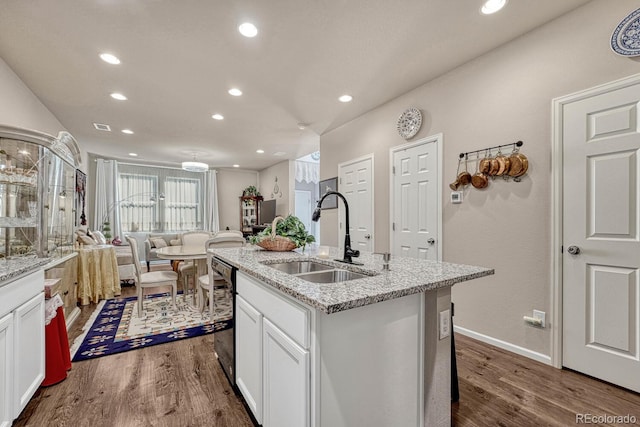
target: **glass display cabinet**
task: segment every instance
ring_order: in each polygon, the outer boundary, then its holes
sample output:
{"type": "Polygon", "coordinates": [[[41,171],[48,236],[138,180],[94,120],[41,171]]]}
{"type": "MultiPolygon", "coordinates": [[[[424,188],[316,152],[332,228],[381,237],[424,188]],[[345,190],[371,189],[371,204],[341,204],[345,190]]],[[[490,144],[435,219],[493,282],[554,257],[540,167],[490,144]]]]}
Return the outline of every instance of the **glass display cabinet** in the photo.
{"type": "Polygon", "coordinates": [[[75,170],[80,158],[79,150],[73,137],[66,132],[62,132],[56,137],[33,131],[4,126],[0,126],[0,258],[8,258],[35,254],[39,257],[61,257],[73,252],[73,237],[75,225],[75,170]]]}
{"type": "Polygon", "coordinates": [[[240,228],[245,236],[253,234],[253,226],[261,224],[260,219],[260,203],[264,198],[261,196],[240,196],[240,228]]]}

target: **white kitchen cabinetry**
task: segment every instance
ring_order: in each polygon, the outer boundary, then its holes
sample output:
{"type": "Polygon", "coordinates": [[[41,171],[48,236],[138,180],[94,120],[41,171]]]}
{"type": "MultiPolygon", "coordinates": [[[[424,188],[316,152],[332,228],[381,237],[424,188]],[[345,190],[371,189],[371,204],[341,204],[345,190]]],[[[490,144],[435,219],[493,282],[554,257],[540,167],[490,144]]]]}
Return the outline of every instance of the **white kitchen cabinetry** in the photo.
{"type": "Polygon", "coordinates": [[[16,309],[14,317],[15,331],[14,339],[15,351],[14,391],[15,401],[15,414],[16,418],[27,404],[42,382],[45,374],[45,344],[44,327],[45,322],[44,315],[44,292],[40,293],[16,309]]]}
{"type": "Polygon", "coordinates": [[[239,388],[251,408],[263,408],[254,413],[264,427],[350,427],[357,426],[378,427],[401,426],[405,427],[450,426],[450,338],[438,339],[438,314],[450,308],[450,291],[448,287],[401,297],[329,314],[311,307],[239,270],[237,276],[236,368],[239,388]],[[255,338],[261,328],[260,339],[255,338]]]}
{"type": "Polygon", "coordinates": [[[264,319],[263,336],[264,396],[264,406],[263,423],[264,427],[289,426],[309,426],[309,379],[310,375],[309,362],[309,352],[303,349],[284,333],[269,321],[264,319]]]}
{"type": "Polygon", "coordinates": [[[20,414],[40,385],[45,375],[44,298],[44,273],[42,269],[7,283],[0,284],[0,362],[0,389],[2,393],[0,397],[0,426],[11,425],[12,421],[20,414]]]}
{"type": "Polygon", "coordinates": [[[257,422],[262,424],[262,329],[263,315],[238,295],[236,301],[236,319],[235,323],[236,339],[236,385],[243,395],[257,422]]]}
{"type": "Polygon", "coordinates": [[[11,395],[12,385],[13,347],[13,314],[8,314],[0,320],[0,427],[7,427],[11,426],[13,418],[12,408],[13,406],[13,396],[11,395]]]}
{"type": "Polygon", "coordinates": [[[237,278],[236,317],[236,383],[257,421],[265,427],[304,427],[310,425],[310,409],[309,386],[310,379],[309,348],[309,310],[301,305],[269,289],[258,281],[238,271],[237,278]]]}

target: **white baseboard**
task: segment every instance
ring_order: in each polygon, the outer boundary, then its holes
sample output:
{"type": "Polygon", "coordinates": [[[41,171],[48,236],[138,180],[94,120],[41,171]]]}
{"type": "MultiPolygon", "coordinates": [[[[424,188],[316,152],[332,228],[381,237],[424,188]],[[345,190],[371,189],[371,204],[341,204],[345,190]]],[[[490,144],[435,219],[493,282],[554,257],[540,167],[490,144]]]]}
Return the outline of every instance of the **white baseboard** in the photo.
{"type": "Polygon", "coordinates": [[[81,310],[77,307],[75,307],[66,320],[66,325],[68,331],[81,312],[81,310]]]}
{"type": "Polygon", "coordinates": [[[454,332],[467,336],[486,343],[517,354],[537,361],[548,365],[552,365],[551,358],[550,356],[521,347],[514,344],[491,337],[459,326],[454,326],[454,332]]]}

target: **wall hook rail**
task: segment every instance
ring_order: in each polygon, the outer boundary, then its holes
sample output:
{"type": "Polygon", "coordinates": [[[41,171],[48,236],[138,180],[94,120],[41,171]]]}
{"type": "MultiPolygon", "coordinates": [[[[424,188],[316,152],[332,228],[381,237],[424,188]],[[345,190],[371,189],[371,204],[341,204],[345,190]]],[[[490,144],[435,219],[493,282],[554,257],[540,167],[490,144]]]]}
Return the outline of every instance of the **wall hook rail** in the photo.
{"type": "Polygon", "coordinates": [[[517,142],[499,145],[491,147],[481,149],[467,152],[463,152],[459,154],[459,158],[461,159],[467,157],[468,159],[468,155],[476,153],[478,155],[483,152],[489,152],[495,149],[499,149],[503,147],[513,147],[514,149],[519,148],[525,143],[522,141],[517,141],[517,142]]]}

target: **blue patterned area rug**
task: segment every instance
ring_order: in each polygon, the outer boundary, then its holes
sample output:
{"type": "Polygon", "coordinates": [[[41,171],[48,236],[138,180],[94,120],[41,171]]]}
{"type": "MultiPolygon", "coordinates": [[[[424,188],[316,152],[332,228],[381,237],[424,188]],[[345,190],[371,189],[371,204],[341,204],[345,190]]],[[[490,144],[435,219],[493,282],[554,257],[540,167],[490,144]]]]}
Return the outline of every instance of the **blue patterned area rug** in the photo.
{"type": "Polygon", "coordinates": [[[137,310],[137,297],[118,298],[102,301],[83,329],[83,334],[77,338],[71,349],[72,359],[75,362],[123,352],[212,333],[231,327],[231,301],[225,289],[215,290],[214,322],[210,322],[208,306],[203,313],[189,303],[185,303],[181,294],[177,298],[177,309],[172,308],[170,294],[145,295],[143,317],[138,319],[137,310]]]}

